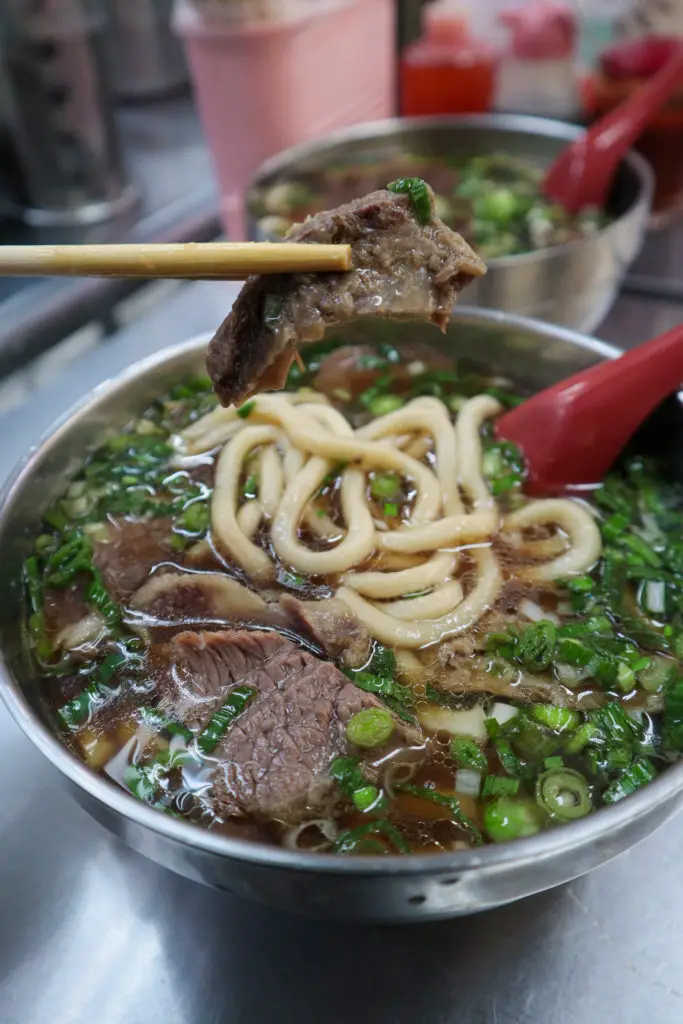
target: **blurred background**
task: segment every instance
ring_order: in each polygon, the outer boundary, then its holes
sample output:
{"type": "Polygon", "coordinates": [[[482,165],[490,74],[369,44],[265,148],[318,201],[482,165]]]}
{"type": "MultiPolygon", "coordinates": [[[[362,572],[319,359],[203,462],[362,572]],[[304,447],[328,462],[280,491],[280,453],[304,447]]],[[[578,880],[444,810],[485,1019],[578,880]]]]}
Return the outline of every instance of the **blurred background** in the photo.
{"type": "MultiPolygon", "coordinates": [[[[253,205],[244,205],[264,160],[302,144],[324,145],[327,134],[388,118],[483,114],[531,114],[583,125],[612,107],[655,72],[658,64],[651,42],[683,36],[683,4],[675,0],[400,0],[70,0],[0,0],[0,244],[102,241],[181,241],[274,236],[257,230],[253,205]],[[640,39],[648,44],[633,57],[619,50],[624,41],[640,39]]],[[[182,286],[169,283],[143,286],[125,281],[8,279],[0,280],[0,413],[8,378],[58,346],[68,354],[115,337],[120,328],[182,286]]],[[[622,285],[622,293],[675,304],[683,300],[683,230],[677,218],[683,191],[683,85],[637,143],[657,174],[655,202],[644,250],[622,285]]],[[[291,208],[291,190],[268,198],[266,228],[291,208]]],[[[9,391],[14,401],[26,378],[12,379],[9,391]]],[[[596,315],[569,325],[594,330],[596,315]]],[[[284,160],[284,181],[297,159],[284,160]]]]}

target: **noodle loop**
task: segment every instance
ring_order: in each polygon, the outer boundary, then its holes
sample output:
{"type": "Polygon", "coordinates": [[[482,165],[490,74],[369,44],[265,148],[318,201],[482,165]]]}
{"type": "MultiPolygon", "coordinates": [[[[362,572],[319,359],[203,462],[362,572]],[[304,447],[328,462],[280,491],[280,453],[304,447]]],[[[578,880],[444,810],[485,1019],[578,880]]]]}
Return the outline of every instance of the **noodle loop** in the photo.
{"type": "Polygon", "coordinates": [[[504,541],[511,551],[535,560],[516,571],[517,578],[530,582],[552,581],[587,571],[600,556],[602,540],[592,516],[579,501],[553,499],[532,501],[503,516],[483,474],[481,431],[486,421],[502,411],[498,400],[483,394],[464,402],[454,427],[444,403],[432,397],[419,397],[355,430],[341,413],[314,393],[258,395],[245,413],[233,409],[213,411],[186,429],[180,439],[186,454],[198,454],[219,443],[225,444],[217,465],[211,512],[215,544],[257,582],[273,581],[276,567],[272,554],[287,567],[306,576],[341,578],[336,594],[376,639],[405,654],[470,629],[496,604],[504,582],[495,545],[504,541]],[[401,498],[382,504],[366,474],[393,475],[401,498]],[[256,468],[255,495],[241,485],[256,468]],[[365,567],[370,558],[388,567],[384,570],[365,567]],[[262,543],[266,534],[272,550],[262,543]]]}

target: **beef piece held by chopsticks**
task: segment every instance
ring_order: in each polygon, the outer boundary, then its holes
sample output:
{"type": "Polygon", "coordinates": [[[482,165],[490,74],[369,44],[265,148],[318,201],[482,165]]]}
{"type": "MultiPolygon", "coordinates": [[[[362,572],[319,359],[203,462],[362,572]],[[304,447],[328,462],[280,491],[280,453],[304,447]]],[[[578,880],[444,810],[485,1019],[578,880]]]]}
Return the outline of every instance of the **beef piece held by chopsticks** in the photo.
{"type": "Polygon", "coordinates": [[[352,270],[346,273],[262,275],[248,278],[230,313],[211,340],[206,363],[216,392],[223,406],[241,402],[255,392],[283,387],[297,348],[321,339],[328,328],[337,327],[359,316],[430,320],[444,330],[461,289],[486,271],[485,265],[465,241],[435,216],[433,190],[418,179],[406,180],[406,193],[380,190],[335,209],[314,215],[290,231],[287,239],[302,243],[349,243],[352,250],[352,270]]]}

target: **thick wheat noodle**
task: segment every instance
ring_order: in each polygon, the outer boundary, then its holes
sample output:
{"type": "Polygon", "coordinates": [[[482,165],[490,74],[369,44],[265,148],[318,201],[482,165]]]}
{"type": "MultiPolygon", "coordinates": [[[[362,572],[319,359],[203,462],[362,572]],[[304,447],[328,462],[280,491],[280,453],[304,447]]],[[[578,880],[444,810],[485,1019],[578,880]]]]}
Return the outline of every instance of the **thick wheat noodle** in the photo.
{"type": "Polygon", "coordinates": [[[410,621],[437,618],[453,610],[463,599],[463,592],[460,581],[453,580],[425,595],[413,598],[393,601],[381,605],[382,610],[398,619],[410,621]]]}
{"type": "Polygon", "coordinates": [[[566,551],[570,542],[568,537],[563,533],[558,532],[547,538],[525,540],[521,533],[511,534],[505,537],[506,542],[512,547],[515,553],[523,557],[539,559],[546,559],[553,558],[566,551]]]}
{"type": "Polygon", "coordinates": [[[379,552],[374,555],[368,566],[368,571],[379,572],[385,573],[408,569],[426,564],[424,555],[416,554],[409,554],[390,552],[379,552]]]}
{"type": "MultiPolygon", "coordinates": [[[[182,445],[180,454],[195,455],[209,451],[225,444],[245,427],[246,423],[242,419],[232,418],[216,425],[211,429],[207,429],[194,440],[187,440],[184,433],[180,435],[182,445]]],[[[230,410],[216,410],[225,413],[230,410]]]]}
{"type": "Polygon", "coordinates": [[[396,619],[365,599],[348,587],[343,586],[335,593],[368,629],[372,636],[383,644],[414,649],[430,645],[471,628],[498,599],[502,586],[502,577],[498,561],[490,548],[474,549],[471,554],[477,567],[478,577],[475,587],[454,610],[439,618],[429,621],[404,622],[396,619]]]}
{"type": "Polygon", "coordinates": [[[490,508],[495,504],[482,472],[482,450],[480,431],[484,422],[502,411],[502,405],[495,399],[485,394],[471,399],[464,403],[458,415],[455,428],[460,485],[472,504],[475,511],[481,508],[490,508]]]}
{"type": "Polygon", "coordinates": [[[247,539],[252,540],[259,528],[263,515],[263,511],[259,502],[255,499],[250,499],[241,505],[236,514],[237,525],[247,539]]]}
{"type": "MultiPolygon", "coordinates": [[[[343,532],[327,513],[319,514],[324,511],[320,509],[315,510],[309,508],[303,512],[303,521],[309,530],[318,537],[330,541],[340,538],[343,532]]],[[[327,427],[334,433],[347,436],[353,434],[353,429],[343,415],[334,408],[327,406],[318,406],[310,407],[303,405],[302,411],[308,412],[322,424],[327,427]]]]}
{"type": "Polygon", "coordinates": [[[336,434],[343,436],[353,436],[353,429],[349,423],[339,411],[329,406],[318,405],[316,406],[309,406],[304,404],[300,408],[301,412],[308,414],[319,421],[322,425],[336,434]]]}
{"type": "MultiPolygon", "coordinates": [[[[320,509],[309,508],[303,511],[302,522],[306,528],[317,537],[326,540],[338,539],[343,532],[339,526],[333,522],[327,513],[319,516],[320,509]]],[[[283,467],[285,485],[287,485],[298,475],[306,461],[307,456],[294,446],[284,432],[279,443],[284,452],[283,467]]]]}
{"type": "MultiPolygon", "coordinates": [[[[236,407],[232,406],[228,408],[216,408],[186,428],[179,434],[185,453],[194,454],[209,450],[223,444],[243,427],[247,421],[238,416],[236,407]]],[[[329,401],[324,395],[313,392],[309,393],[279,393],[278,399],[292,404],[313,403],[325,404],[329,401]]]]}
{"type": "Polygon", "coordinates": [[[347,533],[336,547],[323,551],[312,551],[300,542],[297,535],[299,523],[306,505],[319,488],[330,468],[329,460],[315,456],[309,460],[298,476],[287,486],[271,529],[271,541],[278,556],[299,571],[315,575],[343,572],[368,557],[375,547],[375,530],[365,498],[365,474],[361,471],[350,466],[342,473],[341,494],[342,513],[347,533]]]}
{"type": "Polygon", "coordinates": [[[324,540],[331,541],[340,539],[344,532],[342,528],[334,522],[330,516],[325,513],[322,515],[317,514],[322,510],[309,509],[304,511],[302,521],[309,531],[318,537],[324,540]]]}
{"type": "Polygon", "coordinates": [[[306,460],[306,456],[297,448],[293,446],[285,434],[282,444],[284,451],[283,466],[285,485],[288,485],[297,475],[301,470],[306,460]]]}
{"type": "Polygon", "coordinates": [[[427,454],[433,450],[433,445],[432,438],[428,435],[421,435],[405,439],[399,439],[397,445],[404,453],[417,460],[423,460],[427,454]]]}
{"type": "Polygon", "coordinates": [[[397,648],[395,652],[397,671],[399,679],[403,680],[407,679],[411,682],[417,682],[422,680],[427,673],[427,669],[412,650],[397,648]]]}
{"type": "Polygon", "coordinates": [[[258,471],[258,498],[262,509],[263,515],[267,520],[271,520],[276,514],[284,489],[284,476],[282,459],[275,446],[268,446],[260,453],[258,471]]]}
{"type": "Polygon", "coordinates": [[[443,511],[448,515],[464,512],[457,485],[457,471],[456,440],[454,430],[443,404],[436,399],[424,397],[412,401],[402,408],[386,415],[378,418],[356,432],[355,436],[375,440],[391,435],[401,435],[406,433],[427,432],[433,437],[436,459],[436,474],[441,486],[443,511]]]}
{"type": "Polygon", "coordinates": [[[224,448],[217,462],[211,506],[212,530],[219,548],[229,555],[254,579],[263,582],[271,580],[274,575],[274,567],[268,554],[253,543],[241,530],[236,517],[239,486],[243,462],[253,448],[276,442],[279,432],[271,426],[248,426],[233,438],[232,442],[224,448]]]}
{"type": "Polygon", "coordinates": [[[393,571],[372,571],[347,573],[342,580],[345,585],[363,595],[376,599],[394,598],[442,584],[447,581],[452,574],[456,564],[456,556],[451,553],[444,552],[435,554],[427,561],[422,564],[405,569],[393,571]]]}
{"type": "Polygon", "coordinates": [[[338,436],[320,429],[321,424],[310,415],[281,402],[271,396],[267,398],[259,398],[254,412],[259,418],[274,419],[281,424],[291,439],[299,448],[335,462],[347,463],[351,461],[361,462],[364,469],[386,469],[393,470],[414,481],[418,493],[413,509],[412,520],[416,522],[429,522],[438,516],[442,503],[441,490],[436,476],[430,469],[388,444],[359,439],[351,430],[348,436],[338,436]]]}
{"type": "Polygon", "coordinates": [[[503,527],[504,531],[515,531],[527,529],[534,526],[554,525],[560,527],[569,537],[571,547],[556,558],[543,564],[523,567],[517,570],[516,577],[528,581],[551,581],[586,572],[599,559],[602,549],[600,532],[591,514],[577,503],[567,499],[541,499],[531,503],[505,517],[503,527]]]}
{"type": "Polygon", "coordinates": [[[488,511],[478,511],[468,514],[450,516],[429,524],[390,531],[377,535],[377,546],[379,550],[398,551],[412,553],[481,542],[489,539],[498,532],[500,519],[498,512],[495,508],[488,511]]]}

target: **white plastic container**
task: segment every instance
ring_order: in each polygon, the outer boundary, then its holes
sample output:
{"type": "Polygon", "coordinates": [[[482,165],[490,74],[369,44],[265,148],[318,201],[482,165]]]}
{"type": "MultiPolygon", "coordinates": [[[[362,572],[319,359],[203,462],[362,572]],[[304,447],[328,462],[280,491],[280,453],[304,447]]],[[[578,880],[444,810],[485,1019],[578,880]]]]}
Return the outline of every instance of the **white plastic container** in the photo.
{"type": "Polygon", "coordinates": [[[229,238],[244,240],[243,193],[252,175],[263,160],[281,150],[339,128],[390,116],[393,112],[395,79],[393,0],[258,0],[218,3],[213,0],[177,0],[174,25],[184,42],[205,134],[211,150],[220,189],[223,220],[229,238]]]}

